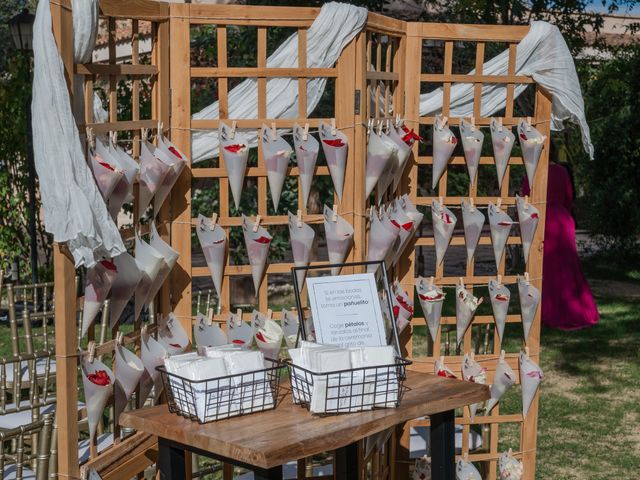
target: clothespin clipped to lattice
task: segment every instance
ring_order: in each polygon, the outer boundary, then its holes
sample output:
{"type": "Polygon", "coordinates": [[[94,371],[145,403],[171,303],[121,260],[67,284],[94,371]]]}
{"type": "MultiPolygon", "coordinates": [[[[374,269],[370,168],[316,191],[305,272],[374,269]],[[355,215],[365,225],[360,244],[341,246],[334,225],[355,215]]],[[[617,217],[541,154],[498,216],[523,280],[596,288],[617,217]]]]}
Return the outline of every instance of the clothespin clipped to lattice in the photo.
{"type": "Polygon", "coordinates": [[[373,127],[374,120],[370,118],[367,121],[367,135],[370,135],[372,127],[373,127]]]}
{"type": "Polygon", "coordinates": [[[473,197],[469,197],[470,211],[470,212],[474,212],[475,211],[475,207],[473,197]]]}
{"type": "Polygon", "coordinates": [[[497,282],[500,286],[502,283],[502,275],[498,273],[497,276],[497,282]]]}
{"type": "Polygon", "coordinates": [[[90,148],[93,149],[95,148],[95,138],[92,127],[86,127],[86,134],[87,142],[90,148]]]}
{"type": "Polygon", "coordinates": [[[378,123],[378,133],[377,131],[378,136],[380,136],[382,135],[383,125],[384,127],[384,122],[383,120],[379,120],[378,123]]]}
{"type": "Polygon", "coordinates": [[[500,197],[498,197],[496,203],[496,208],[499,210],[501,210],[502,202],[502,198],[500,197]]]}
{"type": "Polygon", "coordinates": [[[110,141],[113,148],[115,149],[117,146],[117,138],[118,132],[116,131],[110,131],[109,134],[110,141]]]}
{"type": "Polygon", "coordinates": [[[396,128],[399,128],[402,124],[402,119],[400,114],[398,114],[396,115],[395,124],[396,128]]]}
{"type": "Polygon", "coordinates": [[[115,342],[119,345],[123,345],[124,335],[125,334],[121,331],[118,331],[116,334],[115,342]]]}
{"type": "Polygon", "coordinates": [[[524,210],[528,210],[529,208],[529,199],[528,195],[525,195],[524,200],[524,210]]]}
{"type": "Polygon", "coordinates": [[[147,324],[142,324],[141,329],[141,336],[143,336],[147,334],[147,330],[148,328],[147,324]]]}
{"type": "Polygon", "coordinates": [[[267,320],[271,320],[273,315],[273,313],[272,309],[267,309],[267,311],[266,316],[267,320]]]}
{"type": "Polygon", "coordinates": [[[506,353],[505,350],[501,350],[499,358],[502,361],[504,361],[506,353]]]}
{"type": "Polygon", "coordinates": [[[240,327],[242,324],[242,311],[239,307],[236,311],[236,326],[240,327]]]}
{"type": "Polygon", "coordinates": [[[298,208],[297,213],[296,222],[297,228],[302,228],[303,224],[303,219],[302,210],[298,208]]]}
{"type": "Polygon", "coordinates": [[[532,130],[532,119],[529,115],[527,118],[527,122],[526,131],[529,132],[532,130]]]}
{"type": "Polygon", "coordinates": [[[207,326],[211,326],[212,325],[214,313],[212,308],[208,308],[207,313],[207,314],[205,317],[205,322],[207,326]]]}
{"type": "Polygon", "coordinates": [[[303,141],[307,141],[308,137],[309,129],[309,123],[305,123],[304,127],[303,136],[303,141]]]}
{"type": "Polygon", "coordinates": [[[474,116],[470,116],[469,119],[469,121],[471,128],[472,133],[476,128],[475,124],[475,120],[474,116]]]}
{"type": "Polygon", "coordinates": [[[331,133],[332,135],[336,135],[337,133],[336,122],[335,118],[332,118],[331,121],[331,133]]]}
{"type": "Polygon", "coordinates": [[[95,358],[96,345],[94,341],[90,341],[87,347],[87,359],[89,363],[93,363],[93,362],[95,358]]]}
{"type": "Polygon", "coordinates": [[[464,282],[463,277],[459,277],[459,285],[464,289],[466,288],[464,282]]]}
{"type": "Polygon", "coordinates": [[[156,134],[157,138],[162,138],[163,136],[163,123],[162,121],[158,121],[156,134]]]}
{"type": "Polygon", "coordinates": [[[498,131],[501,132],[503,131],[503,121],[502,117],[499,117],[498,120],[498,131]]]}
{"type": "Polygon", "coordinates": [[[444,198],[445,197],[441,196],[439,198],[440,209],[440,213],[442,213],[444,210],[444,198]]]}
{"type": "Polygon", "coordinates": [[[369,207],[369,218],[371,222],[373,219],[374,214],[375,210],[375,208],[373,205],[369,207]]]}
{"type": "Polygon", "coordinates": [[[253,228],[253,232],[255,233],[257,232],[260,225],[261,220],[261,216],[259,215],[257,215],[255,220],[253,228]]]}
{"type": "Polygon", "coordinates": [[[463,453],[462,457],[464,461],[468,461],[469,457],[468,452],[464,452],[466,453],[463,453]]]}
{"type": "Polygon", "coordinates": [[[387,118],[385,124],[385,133],[388,134],[389,134],[391,126],[391,120],[387,118]]]}
{"type": "Polygon", "coordinates": [[[147,141],[148,139],[148,128],[143,127],[142,129],[141,127],[141,141],[147,141]]]}
{"type": "Polygon", "coordinates": [[[530,285],[530,277],[528,272],[525,272],[524,275],[524,277],[526,285],[530,285]]]}
{"type": "Polygon", "coordinates": [[[475,353],[476,352],[472,351],[471,350],[470,357],[472,361],[475,360],[475,353]]]}
{"type": "Polygon", "coordinates": [[[524,349],[525,354],[527,358],[529,358],[530,352],[530,350],[528,346],[525,346],[524,349]]]}
{"type": "Polygon", "coordinates": [[[233,120],[232,123],[230,134],[230,139],[234,139],[235,137],[237,126],[237,121],[233,120]]]}
{"type": "Polygon", "coordinates": [[[339,205],[335,204],[333,206],[333,215],[332,220],[335,224],[337,222],[338,218],[338,206],[339,205]]]}
{"type": "Polygon", "coordinates": [[[430,276],[428,284],[429,288],[433,287],[434,283],[434,277],[432,276],[430,276]]]}
{"type": "Polygon", "coordinates": [[[277,123],[273,122],[271,124],[271,140],[274,141],[275,141],[277,137],[277,133],[276,124],[277,123]]]}
{"type": "Polygon", "coordinates": [[[213,212],[210,219],[211,230],[213,231],[215,229],[217,222],[218,218],[218,214],[217,212],[213,212]]]}

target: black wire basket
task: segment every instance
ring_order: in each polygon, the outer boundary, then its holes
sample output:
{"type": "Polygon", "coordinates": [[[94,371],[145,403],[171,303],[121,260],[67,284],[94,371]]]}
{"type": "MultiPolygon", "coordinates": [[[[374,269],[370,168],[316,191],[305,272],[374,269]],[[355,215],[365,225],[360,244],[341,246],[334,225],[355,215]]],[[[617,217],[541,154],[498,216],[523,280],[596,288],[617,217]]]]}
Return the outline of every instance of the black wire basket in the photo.
{"type": "Polygon", "coordinates": [[[358,412],[380,408],[395,408],[399,406],[405,390],[404,383],[406,376],[405,367],[412,363],[407,359],[397,358],[394,364],[373,367],[357,368],[319,373],[308,370],[287,360],[286,363],[289,370],[293,400],[295,404],[302,405],[314,414],[327,415],[358,412]]]}
{"type": "Polygon", "coordinates": [[[281,371],[284,366],[281,362],[265,359],[270,366],[264,369],[199,381],[193,380],[168,372],[164,366],[159,366],[155,369],[160,372],[166,394],[169,411],[202,424],[226,418],[275,409],[278,395],[281,371]]]}

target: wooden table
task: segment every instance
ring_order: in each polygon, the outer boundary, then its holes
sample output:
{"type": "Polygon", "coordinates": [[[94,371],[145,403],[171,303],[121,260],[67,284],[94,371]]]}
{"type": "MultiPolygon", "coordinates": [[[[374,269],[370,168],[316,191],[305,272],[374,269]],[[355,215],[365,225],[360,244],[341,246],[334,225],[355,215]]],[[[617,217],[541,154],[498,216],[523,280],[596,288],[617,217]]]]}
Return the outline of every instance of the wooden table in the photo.
{"type": "Polygon", "coordinates": [[[323,452],[335,450],[336,479],[358,479],[357,442],[366,437],[418,417],[431,416],[430,440],[433,480],[453,480],[455,476],[455,438],[454,409],[489,399],[489,387],[458,380],[446,379],[427,374],[409,371],[405,384],[408,388],[399,407],[394,409],[381,409],[364,412],[322,417],[314,416],[305,409],[293,403],[286,384],[281,387],[281,398],[275,410],[221,420],[202,425],[168,412],[166,405],[147,408],[124,413],[120,417],[120,424],[158,437],[159,449],[158,469],[162,480],[185,480],[185,450],[253,470],[256,480],[282,480],[282,464],[323,452]]]}

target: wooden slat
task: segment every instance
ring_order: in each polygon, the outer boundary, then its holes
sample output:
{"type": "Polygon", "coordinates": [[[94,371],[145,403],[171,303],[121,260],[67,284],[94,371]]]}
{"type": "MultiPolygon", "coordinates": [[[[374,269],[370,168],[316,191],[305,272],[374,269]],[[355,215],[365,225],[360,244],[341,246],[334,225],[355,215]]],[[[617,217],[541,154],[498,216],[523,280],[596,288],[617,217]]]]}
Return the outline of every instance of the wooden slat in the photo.
{"type": "MultiPolygon", "coordinates": [[[[291,119],[277,119],[277,124],[278,128],[293,128],[295,123],[309,123],[310,127],[317,128],[322,121],[327,122],[329,119],[307,118],[301,117],[303,118],[291,119]]],[[[226,123],[236,121],[238,129],[259,129],[263,123],[269,125],[272,119],[262,117],[257,119],[227,119],[226,123]]],[[[217,129],[220,121],[217,119],[213,119],[209,120],[192,120],[191,124],[193,129],[212,130],[217,129]]]]}
{"type": "Polygon", "coordinates": [[[96,133],[107,133],[111,131],[118,131],[139,130],[143,128],[152,129],[157,126],[157,122],[154,120],[139,120],[135,121],[123,121],[99,123],[90,123],[78,126],[81,131],[87,127],[91,128],[96,133]]]}
{"type": "Polygon", "coordinates": [[[237,78],[241,77],[258,78],[276,78],[299,77],[303,78],[336,77],[338,72],[333,68],[269,68],[265,67],[229,67],[225,68],[215,67],[191,67],[191,74],[193,78],[237,78]]]}
{"type": "Polygon", "coordinates": [[[406,31],[407,23],[403,21],[392,18],[373,12],[369,12],[368,14],[366,26],[367,30],[378,33],[396,35],[404,35],[406,31]]]}
{"type": "MultiPolygon", "coordinates": [[[[433,161],[433,157],[420,156],[415,160],[416,164],[421,165],[432,165],[433,161]]],[[[465,165],[466,163],[464,156],[452,156],[449,165],[465,165]]],[[[479,162],[480,165],[494,165],[495,163],[494,157],[480,157],[479,162]]],[[[509,165],[523,165],[522,157],[514,157],[509,158],[509,165]]],[[[502,197],[508,197],[507,193],[502,197]]],[[[508,178],[506,174],[504,178],[508,178]]]]}
{"type": "Polygon", "coordinates": [[[536,82],[530,77],[512,74],[504,75],[484,75],[480,73],[474,74],[436,74],[431,73],[427,74],[421,74],[419,79],[423,82],[438,83],[442,82],[465,83],[505,84],[531,84],[536,82]]]}
{"type": "Polygon", "coordinates": [[[81,474],[82,478],[89,478],[89,472],[93,470],[100,475],[101,480],[118,480],[126,478],[132,478],[156,462],[157,458],[157,438],[141,432],[137,432],[117,445],[113,447],[94,459],[90,460],[81,467],[81,474]]]}
{"type": "Polygon", "coordinates": [[[149,0],[128,0],[124,2],[121,0],[100,0],[100,10],[102,15],[115,18],[135,19],[144,20],[154,20],[159,21],[168,19],[169,13],[168,4],[149,0]]]}
{"type": "Polygon", "coordinates": [[[489,25],[451,24],[423,22],[418,24],[417,31],[408,32],[409,36],[416,35],[431,40],[462,41],[475,41],[482,40],[488,42],[519,42],[529,31],[529,26],[489,25]]]}
{"type": "MultiPolygon", "coordinates": [[[[317,16],[320,10],[319,8],[305,7],[289,7],[261,6],[257,8],[248,8],[244,5],[226,5],[220,4],[212,5],[193,3],[190,8],[189,16],[192,23],[199,19],[210,20],[214,23],[221,24],[233,24],[237,21],[253,21],[257,22],[264,21],[274,22],[278,25],[285,21],[299,22],[299,26],[305,26],[305,22],[312,22],[317,16]],[[212,21],[217,19],[217,23],[212,21]]],[[[268,26],[257,23],[255,25],[268,26]]]]}
{"type": "Polygon", "coordinates": [[[117,76],[150,76],[158,74],[158,68],[154,65],[117,64],[75,64],[75,73],[81,75],[117,76]]]}
{"type": "MultiPolygon", "coordinates": [[[[215,168],[195,168],[192,170],[194,178],[228,178],[227,170],[225,168],[217,167],[215,168]]],[[[248,167],[246,173],[246,177],[267,177],[267,171],[266,167],[248,167]]],[[[318,166],[315,174],[325,176],[330,174],[327,166],[318,166]]],[[[289,176],[294,176],[299,175],[299,167],[289,167],[287,174],[289,176]]]]}

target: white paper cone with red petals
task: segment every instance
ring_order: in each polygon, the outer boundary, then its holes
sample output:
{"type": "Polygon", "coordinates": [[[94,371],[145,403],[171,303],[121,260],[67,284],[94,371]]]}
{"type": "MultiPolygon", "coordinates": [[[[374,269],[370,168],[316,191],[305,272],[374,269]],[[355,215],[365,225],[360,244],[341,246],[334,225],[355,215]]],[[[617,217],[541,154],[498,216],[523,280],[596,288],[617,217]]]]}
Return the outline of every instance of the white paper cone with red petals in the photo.
{"type": "Polygon", "coordinates": [[[99,139],[95,139],[95,149],[90,149],[89,152],[90,161],[95,180],[105,202],[110,202],[113,193],[115,189],[124,177],[124,172],[120,169],[117,161],[107,147],[99,139]]]}
{"type": "Polygon", "coordinates": [[[522,244],[525,263],[528,263],[531,245],[536,232],[539,220],[539,213],[538,209],[529,203],[522,197],[516,195],[516,203],[522,244]]]}
{"type": "Polygon", "coordinates": [[[504,338],[504,330],[509,307],[511,292],[506,286],[496,280],[491,279],[488,284],[488,290],[492,307],[493,314],[498,334],[501,340],[504,338]]]}
{"type": "Polygon", "coordinates": [[[482,480],[482,477],[476,467],[470,462],[464,459],[458,459],[456,466],[456,480],[482,480]]]}
{"type": "Polygon", "coordinates": [[[319,128],[319,134],[325,157],[337,196],[341,201],[343,192],[345,174],[347,158],[348,144],[347,136],[338,130],[332,130],[332,127],[323,122],[319,128]]]}
{"type": "Polygon", "coordinates": [[[457,344],[459,344],[463,341],[464,335],[471,324],[477,308],[482,302],[482,298],[476,297],[463,286],[459,284],[456,287],[456,324],[457,344]]]}
{"type": "Polygon", "coordinates": [[[252,346],[254,333],[250,323],[245,322],[234,313],[230,313],[226,323],[229,343],[247,349],[252,346]]]}
{"type": "Polygon", "coordinates": [[[263,279],[268,257],[269,249],[272,239],[272,237],[264,227],[258,225],[256,231],[254,231],[255,222],[248,217],[242,214],[242,226],[245,243],[251,268],[253,281],[255,290],[255,295],[257,296],[263,279]]]}
{"type": "Polygon", "coordinates": [[[120,413],[124,411],[131,396],[135,390],[141,378],[144,371],[144,367],[141,359],[122,345],[116,343],[114,360],[115,370],[115,411],[114,418],[119,418],[120,413]]]}
{"type": "Polygon", "coordinates": [[[398,281],[394,281],[392,289],[393,299],[392,305],[397,327],[398,334],[400,334],[410,323],[414,313],[414,302],[412,297],[410,297],[408,292],[404,290],[398,281]]]}
{"type": "Polygon", "coordinates": [[[529,334],[537,311],[541,296],[539,290],[535,287],[524,277],[518,276],[518,288],[519,294],[523,329],[525,344],[528,340],[529,334]]]}
{"type": "Polygon", "coordinates": [[[197,220],[196,233],[212,278],[213,284],[219,298],[221,298],[222,292],[222,282],[226,263],[227,239],[225,231],[221,226],[212,222],[210,218],[200,215],[197,220]]]}
{"type": "MultiPolygon", "coordinates": [[[[310,226],[302,221],[298,222],[298,217],[290,212],[288,212],[288,224],[291,243],[291,248],[295,267],[301,267],[308,266],[310,261],[311,253],[315,237],[315,230],[310,226]]],[[[296,271],[298,287],[301,292],[304,285],[304,281],[306,276],[306,270],[296,271]]]]}
{"type": "Polygon", "coordinates": [[[158,341],[166,350],[171,355],[177,355],[183,353],[189,345],[189,338],[180,321],[171,312],[164,321],[161,321],[158,330],[158,341]]]}
{"type": "Polygon", "coordinates": [[[225,166],[228,175],[229,183],[236,209],[239,208],[246,170],[249,151],[249,141],[243,133],[234,131],[227,125],[221,121],[219,125],[218,137],[220,140],[220,150],[225,166]]]}
{"type": "MultiPolygon", "coordinates": [[[[334,214],[333,210],[325,205],[324,208],[324,226],[328,252],[329,259],[329,263],[334,264],[338,264],[344,262],[351,247],[353,239],[354,231],[352,226],[345,219],[336,214],[336,221],[333,220],[334,214]]],[[[331,268],[331,275],[337,275],[340,273],[340,267],[331,268]]]]}
{"type": "Polygon", "coordinates": [[[285,341],[288,348],[295,348],[299,330],[299,322],[298,315],[292,312],[282,308],[282,328],[284,336],[285,341]]]}
{"type": "Polygon", "coordinates": [[[493,248],[496,267],[498,270],[503,255],[513,222],[509,215],[492,203],[489,203],[488,208],[488,214],[492,244],[493,248]]]}
{"type": "Polygon", "coordinates": [[[521,147],[523,160],[530,188],[532,188],[535,174],[544,145],[547,136],[541,134],[537,129],[533,127],[525,120],[521,118],[517,127],[518,137],[521,147]]]}
{"type": "Polygon", "coordinates": [[[255,334],[255,340],[256,344],[260,350],[267,359],[277,360],[278,358],[284,335],[282,327],[278,323],[271,319],[266,319],[263,325],[260,326],[255,334]]]}
{"type": "Polygon", "coordinates": [[[121,148],[111,144],[109,147],[109,152],[117,168],[124,174],[113,190],[109,198],[108,205],[109,211],[114,221],[125,202],[129,202],[133,200],[133,187],[137,176],[139,172],[139,166],[137,162],[121,148]]]}
{"type": "Polygon", "coordinates": [[[106,406],[113,393],[114,385],[114,375],[110,368],[95,358],[92,363],[85,357],[81,361],[82,378],[85,398],[90,440],[93,441],[96,437],[96,430],[98,425],[102,419],[104,412],[106,406]]]}
{"type": "Polygon", "coordinates": [[[457,377],[453,371],[448,367],[445,364],[444,355],[434,361],[434,374],[440,377],[453,379],[457,379],[457,377]]]}
{"type": "Polygon", "coordinates": [[[173,168],[160,159],[156,154],[156,147],[146,140],[141,142],[140,161],[139,189],[138,206],[138,213],[141,217],[147,209],[154,195],[160,188],[163,183],[164,179],[173,168]]]}
{"type": "Polygon", "coordinates": [[[490,387],[490,392],[491,396],[486,405],[486,412],[489,413],[499,402],[504,393],[516,383],[516,376],[512,369],[504,358],[504,354],[501,354],[494,375],[493,382],[490,387]]]}
{"type": "MultiPolygon", "coordinates": [[[[482,367],[479,363],[475,361],[471,354],[465,354],[463,358],[462,373],[463,379],[470,382],[485,385],[487,380],[486,368],[482,367]]],[[[470,415],[471,420],[474,420],[477,409],[482,404],[478,403],[469,405],[470,415]]]]}
{"type": "Polygon", "coordinates": [[[134,321],[138,318],[143,308],[148,302],[153,285],[161,270],[164,264],[164,260],[161,254],[149,244],[143,241],[136,231],[135,238],[135,258],[143,273],[141,280],[136,288],[135,297],[135,308],[134,321]]]}
{"type": "Polygon", "coordinates": [[[447,125],[447,121],[442,115],[438,114],[435,119],[433,127],[433,164],[432,187],[435,190],[442,175],[446,170],[452,154],[457,144],[457,139],[447,125]]]}
{"type": "Polygon", "coordinates": [[[118,323],[129,301],[134,294],[143,276],[143,271],[133,256],[126,252],[112,259],[117,269],[117,274],[112,284],[111,290],[110,307],[110,327],[113,329],[118,323]]]}
{"type": "Polygon", "coordinates": [[[492,141],[494,158],[497,174],[499,189],[501,187],[505,174],[506,170],[511,154],[512,149],[515,143],[515,136],[509,127],[505,127],[495,118],[491,118],[490,129],[492,141]]]}
{"type": "Polygon", "coordinates": [[[395,154],[397,148],[391,139],[390,139],[382,132],[379,136],[375,131],[375,129],[371,129],[368,136],[366,169],[365,190],[365,198],[368,198],[377,184],[383,174],[389,169],[393,168],[392,161],[395,161],[395,154]]]}
{"type": "Polygon", "coordinates": [[[278,210],[279,201],[286,176],[289,164],[293,151],[289,143],[271,129],[263,124],[261,128],[260,143],[267,172],[267,176],[271,194],[272,201],[274,206],[274,211],[278,210]]]}
{"type": "Polygon", "coordinates": [[[471,185],[475,185],[484,138],[482,131],[473,124],[463,119],[462,118],[460,126],[460,132],[464,153],[465,161],[466,163],[471,185]]]}
{"type": "Polygon", "coordinates": [[[421,141],[421,137],[412,130],[407,129],[403,124],[398,127],[391,125],[387,136],[396,144],[397,150],[396,154],[397,166],[392,184],[392,192],[395,192],[399,184],[405,169],[408,159],[411,154],[411,150],[416,140],[421,141]]]}
{"type": "Polygon", "coordinates": [[[169,356],[166,348],[154,338],[147,334],[141,335],[141,357],[145,370],[141,378],[140,385],[140,397],[138,401],[138,406],[141,407],[144,403],[153,387],[155,386],[154,395],[155,399],[159,398],[162,388],[162,382],[156,367],[164,364],[164,359],[169,356]]]}
{"type": "Polygon", "coordinates": [[[432,340],[435,342],[436,340],[440,324],[442,309],[446,294],[434,284],[427,282],[424,278],[420,277],[416,285],[418,296],[432,340]]]}
{"type": "Polygon", "coordinates": [[[163,259],[163,263],[159,272],[153,282],[147,299],[147,303],[151,303],[170,274],[180,255],[178,251],[174,250],[169,244],[164,241],[157,230],[154,222],[152,222],[150,229],[150,246],[158,252],[163,259]]]}
{"type": "Polygon", "coordinates": [[[474,256],[480,237],[485,220],[484,214],[477,208],[463,199],[462,204],[462,215],[464,231],[465,242],[467,254],[467,262],[470,264],[474,256]]]}
{"type": "Polygon", "coordinates": [[[313,135],[307,134],[305,139],[304,129],[296,123],[293,130],[294,145],[296,156],[296,161],[299,171],[299,175],[303,196],[303,204],[307,206],[316,167],[317,158],[319,153],[320,145],[318,141],[313,135]]]}
{"type": "Polygon", "coordinates": [[[85,288],[83,314],[82,321],[82,337],[85,336],[107,297],[118,274],[116,266],[112,261],[104,260],[99,262],[93,267],[87,270],[85,282],[85,288]]]}
{"type": "Polygon", "coordinates": [[[457,221],[456,217],[449,208],[441,204],[437,200],[433,200],[431,205],[432,221],[434,235],[436,254],[436,266],[442,263],[452,237],[457,221]]]}
{"type": "MultiPolygon", "coordinates": [[[[383,261],[390,249],[398,237],[400,230],[390,219],[384,209],[379,215],[374,211],[371,216],[371,222],[368,237],[368,247],[366,261],[383,261]]],[[[379,265],[367,265],[367,272],[375,272],[379,265]]]]}
{"type": "Polygon", "coordinates": [[[172,168],[167,173],[154,197],[154,214],[157,216],[163,204],[187,163],[187,158],[177,147],[161,134],[158,134],[158,146],[156,152],[160,159],[172,168]]]}
{"type": "Polygon", "coordinates": [[[196,321],[193,328],[194,336],[197,346],[210,347],[214,347],[228,344],[229,342],[227,336],[218,323],[213,321],[209,322],[205,316],[200,313],[198,313],[196,317],[196,321]]]}
{"type": "Polygon", "coordinates": [[[519,357],[520,381],[522,389],[522,407],[523,417],[526,418],[529,409],[543,378],[543,373],[540,367],[528,356],[526,352],[521,351],[519,357]]]}

